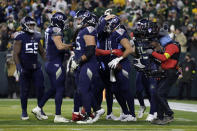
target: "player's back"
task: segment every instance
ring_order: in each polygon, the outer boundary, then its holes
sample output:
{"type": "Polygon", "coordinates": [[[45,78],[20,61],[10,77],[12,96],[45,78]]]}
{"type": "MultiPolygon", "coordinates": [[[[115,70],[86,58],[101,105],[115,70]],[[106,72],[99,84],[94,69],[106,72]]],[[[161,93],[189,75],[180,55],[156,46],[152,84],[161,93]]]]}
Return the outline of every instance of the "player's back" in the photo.
{"type": "Polygon", "coordinates": [[[45,38],[46,50],[46,54],[47,60],[51,62],[55,62],[62,63],[64,58],[65,51],[63,49],[62,51],[57,49],[57,48],[52,37],[55,36],[62,36],[63,39],[63,33],[61,29],[57,27],[54,27],[50,26],[46,29],[45,34],[45,38]]]}
{"type": "Polygon", "coordinates": [[[32,34],[23,31],[17,32],[15,34],[15,40],[17,40],[21,41],[22,47],[21,45],[20,57],[19,55],[21,64],[22,65],[24,69],[35,69],[41,66],[39,65],[41,64],[39,64],[37,56],[38,56],[38,45],[40,41],[41,37],[40,38],[41,34],[38,32],[36,32],[32,34]]]}

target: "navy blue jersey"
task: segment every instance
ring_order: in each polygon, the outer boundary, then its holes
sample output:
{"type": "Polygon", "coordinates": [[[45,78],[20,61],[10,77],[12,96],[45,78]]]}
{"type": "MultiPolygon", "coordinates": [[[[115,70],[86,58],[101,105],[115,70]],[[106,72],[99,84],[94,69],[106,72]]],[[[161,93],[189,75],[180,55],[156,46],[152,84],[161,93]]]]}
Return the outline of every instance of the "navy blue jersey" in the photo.
{"type": "Polygon", "coordinates": [[[62,64],[63,60],[64,60],[64,56],[65,52],[64,50],[58,50],[54,42],[52,37],[55,36],[62,36],[62,41],[63,39],[63,33],[61,29],[57,27],[54,27],[50,26],[46,29],[45,33],[45,37],[46,51],[46,56],[48,61],[54,62],[62,64]]]}
{"type": "MultiPolygon", "coordinates": [[[[87,27],[86,27],[80,30],[77,36],[75,43],[76,43],[76,47],[74,51],[75,53],[74,59],[75,57],[75,59],[79,59],[84,53],[85,55],[86,44],[84,38],[85,35],[88,35],[95,36],[96,43],[97,41],[97,32],[94,27],[90,26],[89,26],[87,27]]],[[[88,61],[96,60],[96,56],[94,56],[96,55],[92,56],[90,60],[88,61]]]]}
{"type": "MultiPolygon", "coordinates": [[[[149,69],[147,70],[153,69],[157,69],[157,68],[156,64],[152,61],[154,59],[150,59],[149,55],[142,49],[146,47],[147,47],[149,43],[147,42],[141,42],[135,41],[135,45],[138,51],[139,53],[140,51],[140,59],[139,57],[141,64],[145,66],[145,69],[149,69]]],[[[134,58],[134,64],[137,62],[134,58]]]]}
{"type": "MultiPolygon", "coordinates": [[[[103,30],[106,23],[104,19],[97,28],[98,34],[98,36],[99,44],[97,45],[99,49],[108,50],[116,49],[120,49],[124,51],[125,50],[123,46],[120,43],[121,40],[125,38],[127,39],[129,38],[127,32],[123,26],[122,26],[118,29],[111,33],[110,34],[105,32],[102,32],[101,30],[102,28],[103,30]]],[[[105,68],[108,68],[108,63],[113,59],[117,57],[118,56],[116,56],[112,54],[111,55],[101,56],[100,56],[99,60],[101,60],[104,64],[105,68]]],[[[122,62],[122,64],[126,62],[126,63],[130,63],[129,62],[128,58],[123,59],[120,63],[121,64],[122,62]]]]}
{"type": "Polygon", "coordinates": [[[19,56],[21,64],[24,69],[35,69],[39,67],[40,67],[40,65],[37,58],[38,54],[38,45],[40,41],[41,37],[41,34],[38,32],[33,33],[35,34],[31,34],[26,32],[20,31],[21,32],[17,32],[13,35],[15,35],[14,39],[16,40],[20,40],[22,45],[21,48],[20,54],[19,56]]]}

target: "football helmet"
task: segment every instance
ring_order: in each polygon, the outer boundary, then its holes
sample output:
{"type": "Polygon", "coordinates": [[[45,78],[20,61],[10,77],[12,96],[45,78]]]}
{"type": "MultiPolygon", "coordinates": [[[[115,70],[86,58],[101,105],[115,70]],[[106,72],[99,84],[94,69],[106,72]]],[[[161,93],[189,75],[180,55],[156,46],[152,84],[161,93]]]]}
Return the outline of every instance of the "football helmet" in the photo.
{"type": "Polygon", "coordinates": [[[81,10],[77,12],[75,17],[74,18],[74,27],[75,29],[79,29],[87,25],[94,26],[97,24],[97,19],[96,15],[86,10],[81,10]]]}
{"type": "Polygon", "coordinates": [[[141,20],[137,22],[136,27],[134,31],[134,36],[138,38],[146,39],[150,39],[158,36],[159,31],[158,24],[156,22],[152,22],[146,19],[141,19],[141,20]]]}
{"type": "Polygon", "coordinates": [[[115,29],[119,27],[120,27],[120,20],[118,16],[115,16],[114,18],[107,20],[106,29],[107,32],[110,33],[115,29]]]}
{"type": "Polygon", "coordinates": [[[24,16],[26,17],[23,17],[20,23],[22,27],[22,30],[26,32],[33,33],[35,32],[35,29],[34,28],[36,24],[35,20],[29,16],[24,16]]]}
{"type": "Polygon", "coordinates": [[[63,30],[67,28],[68,28],[68,23],[66,15],[62,14],[64,13],[58,12],[54,14],[51,18],[51,24],[52,26],[61,28],[63,30]]]}

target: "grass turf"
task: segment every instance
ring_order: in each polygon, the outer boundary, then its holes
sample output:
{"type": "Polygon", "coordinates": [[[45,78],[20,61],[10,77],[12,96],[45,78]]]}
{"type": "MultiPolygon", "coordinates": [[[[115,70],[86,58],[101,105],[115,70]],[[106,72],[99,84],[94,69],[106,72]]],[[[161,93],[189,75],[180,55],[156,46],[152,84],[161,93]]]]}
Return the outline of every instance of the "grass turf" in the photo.
{"type": "MultiPolygon", "coordinates": [[[[59,124],[60,123],[57,124],[53,123],[54,114],[55,110],[54,100],[51,100],[47,102],[44,108],[45,113],[49,116],[49,119],[47,120],[42,121],[38,121],[31,112],[31,109],[35,107],[36,105],[36,100],[34,99],[30,99],[28,103],[28,113],[30,118],[28,121],[24,121],[20,120],[21,110],[20,106],[20,102],[19,100],[5,99],[0,99],[0,131],[18,131],[16,130],[25,131],[32,131],[36,130],[41,131],[51,131],[55,130],[58,131],[62,130],[67,131],[77,130],[84,131],[102,131],[106,130],[110,131],[135,130],[141,131],[146,130],[154,131],[152,130],[165,131],[169,131],[167,130],[176,131],[197,131],[197,113],[179,111],[175,111],[175,121],[169,124],[164,126],[152,125],[149,123],[144,121],[148,113],[149,109],[147,107],[144,117],[136,122],[127,122],[109,121],[105,120],[105,115],[97,122],[93,124],[89,125],[79,125],[75,123],[59,124]]],[[[66,117],[67,118],[71,119],[71,115],[73,107],[73,101],[63,101],[62,108],[62,115],[66,117]]],[[[113,111],[116,116],[119,116],[120,112],[120,110],[119,106],[116,102],[113,107],[113,111]]],[[[102,106],[106,109],[106,104],[104,101],[102,106]]],[[[139,108],[140,107],[136,106],[136,115],[139,108]]],[[[177,102],[181,103],[181,101],[174,101],[173,99],[173,102],[177,102]]],[[[192,103],[197,103],[196,101],[192,101],[192,103]]],[[[185,100],[184,103],[188,103],[185,100]]],[[[191,103],[191,101],[188,102],[189,103],[191,103]]]]}

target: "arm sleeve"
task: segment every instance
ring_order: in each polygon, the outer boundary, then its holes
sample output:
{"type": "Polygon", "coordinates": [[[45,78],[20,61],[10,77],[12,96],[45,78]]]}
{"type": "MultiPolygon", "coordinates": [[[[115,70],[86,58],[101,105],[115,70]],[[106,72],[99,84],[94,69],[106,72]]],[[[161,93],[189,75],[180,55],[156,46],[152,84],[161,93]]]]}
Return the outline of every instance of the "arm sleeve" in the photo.
{"type": "Polygon", "coordinates": [[[173,44],[169,44],[168,46],[167,44],[164,54],[161,54],[154,51],[152,54],[154,57],[163,62],[164,61],[168,60],[174,53],[178,53],[179,51],[179,50],[178,46],[173,44]]]}
{"type": "Polygon", "coordinates": [[[102,56],[111,54],[111,51],[109,50],[105,50],[96,48],[96,56],[102,56]]]}
{"type": "Polygon", "coordinates": [[[129,39],[129,37],[126,30],[123,28],[119,28],[121,29],[116,30],[118,37],[117,36],[117,41],[119,44],[121,40],[125,38],[128,39],[129,39]]]}

